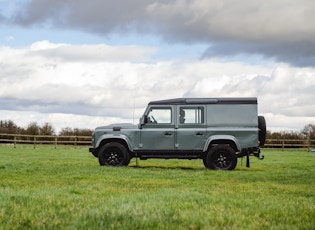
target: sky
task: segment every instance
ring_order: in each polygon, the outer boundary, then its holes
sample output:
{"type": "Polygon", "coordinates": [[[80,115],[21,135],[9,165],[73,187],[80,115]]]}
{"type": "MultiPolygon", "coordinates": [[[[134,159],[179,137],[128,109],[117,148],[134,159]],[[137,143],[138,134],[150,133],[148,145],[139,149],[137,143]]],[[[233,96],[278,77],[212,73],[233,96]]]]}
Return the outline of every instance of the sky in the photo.
{"type": "Polygon", "coordinates": [[[66,127],[93,129],[98,126],[119,122],[136,124],[149,101],[185,97],[258,97],[258,113],[266,117],[268,131],[300,131],[309,123],[315,124],[315,25],[314,20],[315,0],[267,0],[263,1],[241,0],[237,1],[231,0],[135,0],[131,1],[121,0],[112,1],[106,0],[0,0],[0,120],[12,120],[18,125],[24,127],[34,121],[41,125],[47,122],[51,123],[57,132],[66,127]]]}

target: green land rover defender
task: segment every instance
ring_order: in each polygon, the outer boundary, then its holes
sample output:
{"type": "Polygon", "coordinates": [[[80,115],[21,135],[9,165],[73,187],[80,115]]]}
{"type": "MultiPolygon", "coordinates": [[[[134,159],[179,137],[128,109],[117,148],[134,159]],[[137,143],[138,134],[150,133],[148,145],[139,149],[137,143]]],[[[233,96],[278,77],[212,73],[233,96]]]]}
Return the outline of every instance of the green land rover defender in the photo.
{"type": "Polygon", "coordinates": [[[260,147],[264,145],[266,136],[266,123],[264,117],[257,114],[257,98],[179,98],[157,101],[151,101],[148,105],[138,125],[128,124],[114,124],[105,126],[97,127],[92,135],[92,146],[89,150],[94,156],[98,158],[100,165],[111,166],[127,166],[132,158],[138,158],[142,160],[150,158],[158,158],[169,159],[173,158],[182,159],[202,159],[205,166],[210,169],[233,170],[236,166],[237,162],[237,158],[246,157],[247,167],[249,167],[249,156],[252,155],[260,159],[264,159],[260,155],[260,147]]]}

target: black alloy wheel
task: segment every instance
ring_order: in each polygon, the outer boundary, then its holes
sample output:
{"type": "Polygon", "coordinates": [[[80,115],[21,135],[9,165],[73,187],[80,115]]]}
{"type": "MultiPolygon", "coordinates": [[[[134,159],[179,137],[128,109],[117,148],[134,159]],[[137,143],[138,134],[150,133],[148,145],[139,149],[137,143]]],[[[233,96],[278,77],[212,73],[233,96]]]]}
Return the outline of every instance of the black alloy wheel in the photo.
{"type": "Polygon", "coordinates": [[[237,162],[237,157],[234,149],[232,148],[228,145],[218,145],[210,149],[206,157],[206,162],[205,166],[210,169],[221,170],[231,170],[235,169],[237,162]]]}
{"type": "Polygon", "coordinates": [[[98,156],[100,165],[111,166],[124,166],[128,165],[130,161],[128,152],[124,145],[120,144],[121,143],[111,142],[113,143],[108,143],[103,146],[100,150],[98,156]]]}

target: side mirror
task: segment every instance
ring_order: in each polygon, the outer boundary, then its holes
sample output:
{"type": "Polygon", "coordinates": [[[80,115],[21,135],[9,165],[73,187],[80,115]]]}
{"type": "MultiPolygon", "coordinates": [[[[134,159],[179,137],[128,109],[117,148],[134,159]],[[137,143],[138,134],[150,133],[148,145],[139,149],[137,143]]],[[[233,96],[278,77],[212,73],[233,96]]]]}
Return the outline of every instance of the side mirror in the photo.
{"type": "Polygon", "coordinates": [[[145,123],[146,124],[148,121],[148,119],[146,115],[143,115],[139,120],[139,128],[141,129],[145,123]]]}
{"type": "Polygon", "coordinates": [[[143,120],[144,118],[143,122],[144,120],[144,124],[148,123],[148,119],[147,115],[143,115],[143,120]]]}

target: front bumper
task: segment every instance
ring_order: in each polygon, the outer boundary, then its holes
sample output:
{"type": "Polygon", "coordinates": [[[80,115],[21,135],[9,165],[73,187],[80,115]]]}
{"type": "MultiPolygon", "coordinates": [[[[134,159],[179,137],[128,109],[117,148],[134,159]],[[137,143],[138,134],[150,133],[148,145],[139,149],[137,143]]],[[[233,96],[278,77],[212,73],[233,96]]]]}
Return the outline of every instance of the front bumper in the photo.
{"type": "Polygon", "coordinates": [[[89,152],[91,152],[92,153],[94,157],[98,157],[98,151],[94,148],[89,148],[89,152]]]}

